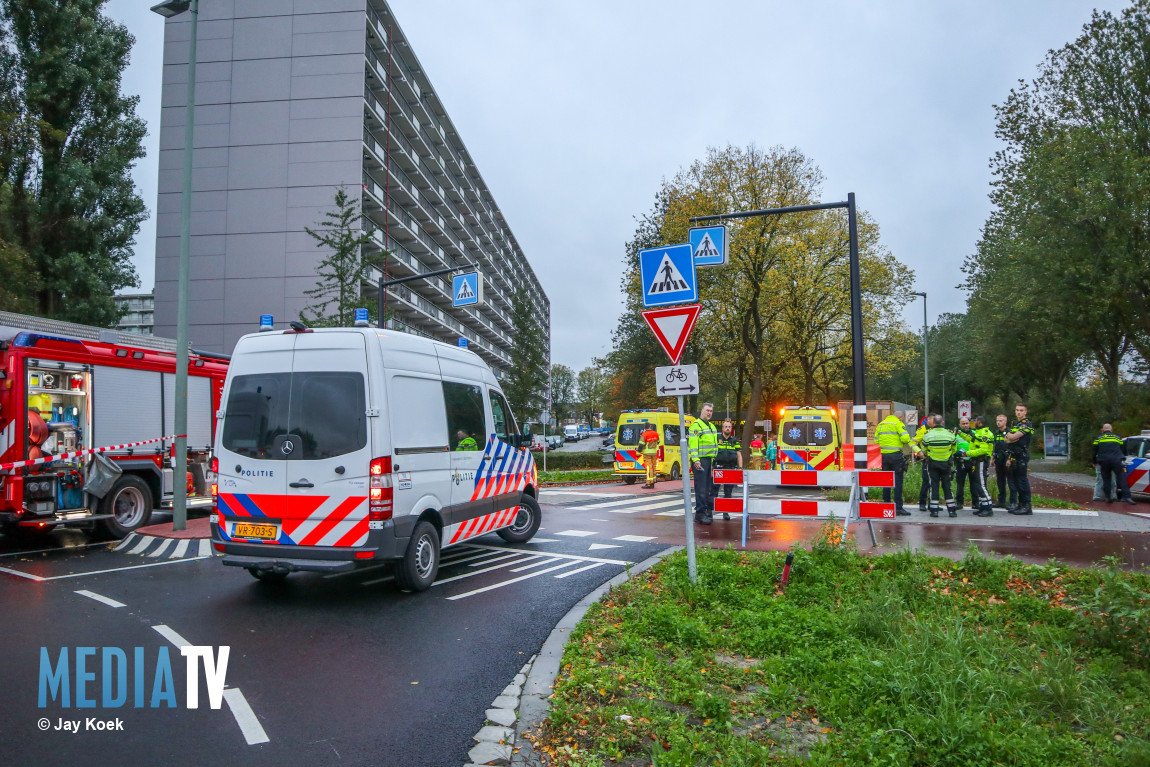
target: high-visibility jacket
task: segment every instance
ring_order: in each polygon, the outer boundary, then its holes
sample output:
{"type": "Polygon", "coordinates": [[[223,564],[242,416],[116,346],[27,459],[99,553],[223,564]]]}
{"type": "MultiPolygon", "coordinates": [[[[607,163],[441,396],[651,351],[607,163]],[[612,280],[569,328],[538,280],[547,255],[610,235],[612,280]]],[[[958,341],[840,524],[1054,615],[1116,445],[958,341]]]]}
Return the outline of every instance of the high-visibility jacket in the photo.
{"type": "Polygon", "coordinates": [[[1126,448],[1123,439],[1112,431],[1103,433],[1093,441],[1093,447],[1092,464],[1100,461],[1111,462],[1122,462],[1126,456],[1126,448]]]}
{"type": "Polygon", "coordinates": [[[988,457],[992,455],[995,443],[995,433],[988,427],[984,426],[973,431],[975,440],[980,444],[981,448],[980,457],[988,457]]]}
{"type": "Polygon", "coordinates": [[[659,433],[653,429],[649,428],[641,434],[641,444],[642,452],[646,454],[656,454],[659,446],[659,433]]]}
{"type": "Polygon", "coordinates": [[[965,453],[965,458],[969,460],[974,460],[989,455],[989,449],[978,440],[976,432],[971,430],[965,431],[960,429],[955,432],[957,452],[965,453]]]}
{"type": "Polygon", "coordinates": [[[920,424],[911,442],[912,449],[921,452],[922,450],[922,441],[928,429],[925,425],[920,424]]]}
{"type": "Polygon", "coordinates": [[[718,453],[718,434],[712,422],[698,418],[689,426],[688,434],[689,456],[691,463],[696,462],[703,458],[714,459],[718,453]]]}
{"type": "Polygon", "coordinates": [[[464,438],[457,444],[456,451],[475,451],[479,450],[478,445],[475,439],[469,436],[464,438]]]}
{"type": "Polygon", "coordinates": [[[922,444],[925,453],[931,460],[942,462],[949,461],[957,449],[956,435],[943,427],[934,427],[927,431],[923,437],[922,444]]]}
{"type": "Polygon", "coordinates": [[[753,458],[757,458],[764,457],[765,453],[765,446],[761,439],[755,438],[750,443],[750,456],[753,458]]]}
{"type": "Polygon", "coordinates": [[[883,454],[901,453],[902,445],[911,443],[911,439],[902,421],[893,415],[891,415],[881,421],[877,426],[875,432],[875,440],[883,454]]]}

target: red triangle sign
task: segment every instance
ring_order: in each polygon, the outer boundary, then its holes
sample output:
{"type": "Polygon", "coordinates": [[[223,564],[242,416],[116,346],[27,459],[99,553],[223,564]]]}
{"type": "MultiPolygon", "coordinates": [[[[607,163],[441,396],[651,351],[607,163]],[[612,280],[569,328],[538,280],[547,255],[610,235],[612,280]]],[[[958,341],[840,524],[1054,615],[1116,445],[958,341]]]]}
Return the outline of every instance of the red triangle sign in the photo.
{"type": "Polygon", "coordinates": [[[687,341],[701,310],[699,303],[669,308],[652,309],[643,311],[642,316],[652,330],[660,345],[667,354],[672,365],[678,365],[687,341]]]}

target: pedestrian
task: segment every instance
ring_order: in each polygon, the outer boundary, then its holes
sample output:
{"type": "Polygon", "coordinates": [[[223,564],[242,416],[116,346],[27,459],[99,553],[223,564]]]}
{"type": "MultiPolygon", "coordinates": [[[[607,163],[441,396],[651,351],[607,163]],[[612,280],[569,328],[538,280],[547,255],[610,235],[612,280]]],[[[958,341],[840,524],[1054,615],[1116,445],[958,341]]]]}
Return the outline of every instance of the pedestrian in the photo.
{"type": "MultiPolygon", "coordinates": [[[[722,433],[718,440],[718,451],[714,463],[714,468],[725,469],[742,469],[741,445],[733,430],[733,422],[729,419],[725,419],[722,425],[722,433]]],[[[730,483],[724,483],[722,491],[724,498],[731,498],[735,486],[730,483]]],[[[729,520],[731,515],[727,512],[723,512],[723,520],[729,520]]],[[[713,486],[712,494],[717,498],[719,490],[713,486]]]]}
{"type": "Polygon", "coordinates": [[[1008,507],[1008,513],[1016,515],[1033,515],[1031,504],[1031,490],[1027,473],[1030,456],[1030,445],[1034,430],[1027,416],[1028,410],[1024,404],[1018,404],[1015,408],[1015,420],[1010,429],[1004,436],[1004,441],[1008,443],[1007,476],[1011,491],[1011,501],[1018,500],[1014,509],[1008,507]]]}
{"type": "Polygon", "coordinates": [[[985,504],[980,504],[979,509],[973,513],[977,516],[986,517],[993,516],[993,503],[990,498],[989,481],[989,467],[996,442],[994,432],[985,425],[985,419],[981,416],[976,416],[974,424],[975,428],[973,432],[978,454],[976,470],[981,487],[980,498],[985,498],[985,504]]]}
{"type": "MultiPolygon", "coordinates": [[[[882,470],[894,472],[894,484],[893,491],[896,516],[910,516],[910,512],[905,511],[903,503],[903,476],[906,465],[906,459],[903,452],[903,445],[912,445],[912,440],[905,427],[905,411],[897,411],[877,424],[875,432],[875,440],[881,451],[882,470]]],[[[883,487],[882,498],[884,503],[891,503],[891,488],[883,487]]]]}
{"type": "Polygon", "coordinates": [[[640,444],[642,448],[642,459],[646,472],[646,478],[644,488],[654,488],[657,480],[658,460],[658,455],[660,435],[651,424],[647,424],[640,437],[640,444]]]}
{"type": "Polygon", "coordinates": [[[768,442],[766,450],[766,466],[770,469],[776,469],[778,464],[778,449],[777,432],[771,431],[768,435],[768,442]]]}
{"type": "Polygon", "coordinates": [[[1102,434],[1093,441],[1092,463],[1101,470],[1103,481],[1103,495],[1107,503],[1111,502],[1110,498],[1112,474],[1116,479],[1118,496],[1123,502],[1132,505],[1136,503],[1132,499],[1126,477],[1125,460],[1127,453],[1123,439],[1114,433],[1112,425],[1108,423],[1102,425],[1102,434]]]}
{"type": "Polygon", "coordinates": [[[465,430],[459,429],[457,432],[457,442],[456,451],[475,451],[479,450],[477,443],[465,430]]]}
{"type": "Polygon", "coordinates": [[[997,414],[996,419],[996,427],[993,431],[993,444],[992,459],[995,468],[997,492],[997,500],[994,505],[1002,509],[1006,509],[1011,505],[1017,505],[1016,499],[1008,503],[1007,461],[1009,444],[1004,440],[1007,432],[1008,420],[1006,414],[997,414]]]}
{"type": "Polygon", "coordinates": [[[695,495],[695,522],[708,525],[712,523],[713,508],[712,487],[712,463],[718,452],[718,434],[710,419],[713,414],[713,403],[703,403],[699,417],[693,421],[688,431],[689,456],[692,464],[695,495]]]}
{"type": "Polygon", "coordinates": [[[957,517],[957,512],[951,489],[952,459],[956,451],[957,442],[955,434],[944,428],[944,419],[942,415],[936,414],[931,418],[932,428],[925,433],[921,444],[926,456],[926,461],[930,483],[929,512],[931,517],[937,517],[941,508],[939,504],[941,493],[950,517],[957,517]]]}
{"type": "MultiPolygon", "coordinates": [[[[919,496],[919,511],[927,512],[930,487],[929,462],[923,458],[921,470],[921,484],[919,496]]],[[[922,441],[931,424],[931,419],[928,414],[921,419],[914,438],[913,444],[918,447],[918,453],[923,456],[922,441]]]]}
{"type": "Polygon", "coordinates": [[[766,447],[762,439],[762,434],[755,434],[750,444],[750,458],[751,470],[764,470],[766,454],[766,447]]]}

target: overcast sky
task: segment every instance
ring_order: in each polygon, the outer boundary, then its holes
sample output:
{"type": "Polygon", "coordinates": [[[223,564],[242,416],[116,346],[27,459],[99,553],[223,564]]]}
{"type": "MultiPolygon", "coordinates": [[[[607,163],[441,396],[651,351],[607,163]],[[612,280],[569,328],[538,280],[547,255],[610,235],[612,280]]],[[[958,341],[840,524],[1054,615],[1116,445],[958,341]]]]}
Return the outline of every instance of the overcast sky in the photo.
{"type": "MultiPolygon", "coordinates": [[[[395,15],[551,301],[552,359],[579,370],[610,349],[610,336],[622,307],[619,288],[624,244],[634,233],[635,218],[650,209],[660,182],[705,153],[707,146],[746,145],[797,147],[819,164],[825,175],[824,201],[844,200],[851,191],[880,224],[885,245],[917,274],[917,289],[929,292],[929,318],[966,307],[960,265],[973,250],[988,212],[989,159],[996,148],[993,110],[1019,78],[1032,79],[1046,52],[1075,38],[1095,7],[1118,11],[1126,2],[1051,0],[825,2],[821,3],[651,0],[389,0],[395,15]]],[[[137,40],[123,88],[141,96],[140,114],[149,124],[148,155],[134,173],[148,210],[155,208],[163,23],[144,0],[109,0],[105,12],[126,24],[137,40]]],[[[154,286],[154,222],[147,222],[137,238],[136,263],[144,291],[154,286]]],[[[922,303],[907,306],[907,321],[921,327],[922,303]]]]}

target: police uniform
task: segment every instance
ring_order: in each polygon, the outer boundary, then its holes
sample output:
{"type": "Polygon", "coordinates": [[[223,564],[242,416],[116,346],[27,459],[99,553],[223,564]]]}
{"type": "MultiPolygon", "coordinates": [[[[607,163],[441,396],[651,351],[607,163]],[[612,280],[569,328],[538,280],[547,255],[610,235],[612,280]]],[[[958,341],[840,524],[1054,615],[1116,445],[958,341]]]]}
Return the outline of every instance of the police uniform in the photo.
{"type": "MultiPolygon", "coordinates": [[[[733,469],[738,468],[738,456],[741,446],[737,437],[732,433],[729,437],[720,434],[717,441],[718,451],[714,464],[714,468],[727,469],[733,469]]],[[[722,487],[723,497],[731,498],[735,485],[726,483],[722,487]]],[[[716,486],[712,485],[712,491],[713,497],[717,498],[719,490],[716,486]]],[[[724,519],[730,519],[729,512],[724,512],[724,519]]]]}
{"type": "Polygon", "coordinates": [[[980,465],[985,457],[989,454],[990,446],[980,441],[974,431],[969,429],[964,431],[960,428],[956,433],[957,453],[955,459],[958,478],[957,485],[957,510],[964,509],[964,486],[969,484],[971,505],[979,516],[990,516],[994,512],[990,512],[991,501],[981,480],[980,465]]]}
{"type": "Polygon", "coordinates": [[[995,429],[993,433],[993,443],[992,460],[995,468],[997,489],[997,506],[1004,509],[1008,508],[1007,479],[1007,470],[1006,466],[1008,454],[1007,449],[1009,445],[1004,439],[1006,432],[995,429]]]}
{"type": "Polygon", "coordinates": [[[994,432],[985,425],[973,431],[975,441],[980,447],[981,456],[977,463],[977,469],[983,492],[989,500],[990,493],[989,482],[989,467],[995,442],[994,432]]]}
{"type": "MultiPolygon", "coordinates": [[[[903,445],[909,445],[912,441],[902,421],[892,414],[881,421],[877,426],[875,432],[875,440],[881,450],[882,471],[890,471],[894,473],[894,503],[897,515],[910,515],[903,509],[903,476],[905,468],[905,461],[902,450],[903,445]]],[[[884,488],[882,490],[883,503],[891,503],[891,488],[884,488]]]]}
{"type": "Polygon", "coordinates": [[[1112,475],[1117,478],[1117,485],[1118,497],[1124,502],[1133,503],[1126,478],[1125,459],[1127,454],[1124,440],[1112,431],[1105,431],[1093,441],[1092,462],[1100,468],[1102,476],[1104,499],[1109,502],[1111,490],[1111,479],[1112,475]]]}
{"type": "Polygon", "coordinates": [[[1031,491],[1027,471],[1030,458],[1030,442],[1034,431],[1030,421],[1026,418],[1013,423],[1010,428],[1010,433],[1017,432],[1021,434],[1020,438],[1012,443],[1007,443],[1007,475],[1012,503],[1016,502],[1016,506],[1008,509],[1008,513],[1019,515],[1031,515],[1031,491]]]}
{"type": "Polygon", "coordinates": [[[926,456],[926,462],[930,483],[930,517],[937,517],[940,510],[940,490],[951,518],[957,516],[957,511],[951,490],[952,458],[958,448],[955,434],[940,426],[928,430],[923,437],[921,444],[926,456]]]}
{"type": "MultiPolygon", "coordinates": [[[[919,498],[919,510],[927,512],[930,488],[929,461],[924,459],[922,463],[921,471],[922,477],[919,498]]],[[[926,424],[927,418],[923,418],[916,432],[912,445],[922,452],[922,441],[925,435],[928,430],[926,424]]]]}
{"type": "Polygon", "coordinates": [[[688,431],[689,457],[692,467],[696,500],[695,521],[704,524],[710,524],[712,520],[713,504],[713,494],[712,463],[718,452],[718,435],[713,423],[700,418],[693,421],[688,431]],[[700,463],[701,469],[694,469],[694,463],[700,463]]]}

